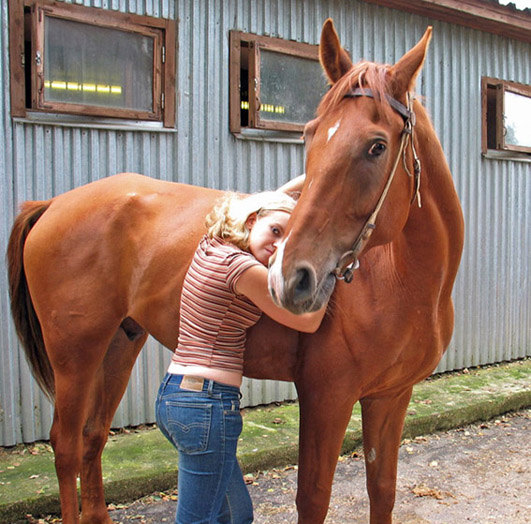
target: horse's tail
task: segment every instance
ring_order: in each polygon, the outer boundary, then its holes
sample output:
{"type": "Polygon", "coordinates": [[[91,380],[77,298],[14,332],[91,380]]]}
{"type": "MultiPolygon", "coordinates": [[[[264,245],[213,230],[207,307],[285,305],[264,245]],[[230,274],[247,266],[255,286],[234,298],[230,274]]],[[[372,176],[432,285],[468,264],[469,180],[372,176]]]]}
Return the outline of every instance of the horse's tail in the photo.
{"type": "Polygon", "coordinates": [[[39,385],[48,397],[53,400],[55,391],[53,371],[48,357],[45,350],[41,327],[34,308],[29,291],[23,264],[23,252],[26,239],[30,231],[37,221],[50,205],[51,201],[27,201],[21,207],[21,211],[16,218],[10,235],[7,252],[9,289],[12,314],[17,332],[24,348],[27,359],[33,374],[39,385]]]}

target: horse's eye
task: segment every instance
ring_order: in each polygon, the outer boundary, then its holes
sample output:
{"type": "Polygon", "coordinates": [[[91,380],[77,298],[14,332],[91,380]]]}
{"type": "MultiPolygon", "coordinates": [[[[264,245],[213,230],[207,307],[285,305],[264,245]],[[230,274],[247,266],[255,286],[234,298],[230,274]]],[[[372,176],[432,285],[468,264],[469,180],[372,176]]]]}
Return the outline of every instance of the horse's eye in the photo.
{"type": "Polygon", "coordinates": [[[379,141],[372,144],[368,151],[368,155],[371,157],[377,157],[381,155],[385,152],[387,148],[385,143],[379,141]]]}

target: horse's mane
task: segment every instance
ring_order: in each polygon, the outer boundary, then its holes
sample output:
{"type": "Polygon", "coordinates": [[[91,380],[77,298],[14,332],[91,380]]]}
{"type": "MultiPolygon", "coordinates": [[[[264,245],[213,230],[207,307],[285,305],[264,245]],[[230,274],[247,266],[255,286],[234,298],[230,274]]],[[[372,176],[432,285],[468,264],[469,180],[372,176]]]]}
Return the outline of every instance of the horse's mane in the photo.
{"type": "Polygon", "coordinates": [[[379,117],[387,118],[392,113],[392,109],[385,96],[388,91],[388,74],[390,66],[366,61],[362,61],[355,65],[333,85],[329,91],[325,94],[320,103],[317,110],[317,115],[320,116],[326,113],[340,103],[351,90],[358,88],[372,90],[379,117]]]}

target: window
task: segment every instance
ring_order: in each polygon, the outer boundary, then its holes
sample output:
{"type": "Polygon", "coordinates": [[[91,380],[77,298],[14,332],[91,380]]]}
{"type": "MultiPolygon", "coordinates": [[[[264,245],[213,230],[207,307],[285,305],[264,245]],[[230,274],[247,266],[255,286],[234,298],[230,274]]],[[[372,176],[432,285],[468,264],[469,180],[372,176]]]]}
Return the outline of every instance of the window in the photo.
{"type": "Polygon", "coordinates": [[[482,80],[482,121],[482,150],[484,154],[489,150],[495,150],[531,153],[531,86],[485,77],[482,80]]]}
{"type": "Polygon", "coordinates": [[[13,116],[26,117],[29,112],[56,113],[162,122],[165,127],[173,127],[175,118],[175,22],[166,20],[43,0],[10,0],[11,106],[13,116]]]}
{"type": "Polygon", "coordinates": [[[240,133],[244,128],[265,129],[283,131],[302,131],[306,122],[314,118],[318,104],[326,90],[327,86],[318,58],[318,46],[234,31],[230,32],[230,128],[233,133],[240,133]]]}

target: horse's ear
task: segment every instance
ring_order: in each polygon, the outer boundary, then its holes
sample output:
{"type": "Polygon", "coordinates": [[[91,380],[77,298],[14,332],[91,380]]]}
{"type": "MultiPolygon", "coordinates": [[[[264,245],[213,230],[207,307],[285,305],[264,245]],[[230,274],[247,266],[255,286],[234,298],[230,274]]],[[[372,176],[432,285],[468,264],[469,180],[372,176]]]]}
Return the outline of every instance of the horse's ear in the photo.
{"type": "Polygon", "coordinates": [[[322,30],[319,51],[320,61],[322,66],[328,77],[331,84],[336,83],[345,73],[351,69],[352,63],[348,54],[341,46],[338,36],[333,23],[332,19],[328,18],[325,22],[322,30]]]}
{"type": "Polygon", "coordinates": [[[409,91],[413,90],[416,79],[423,65],[432,33],[432,27],[429,26],[420,41],[398,61],[395,65],[391,67],[389,72],[391,79],[391,88],[395,97],[399,98],[409,91]]]}

